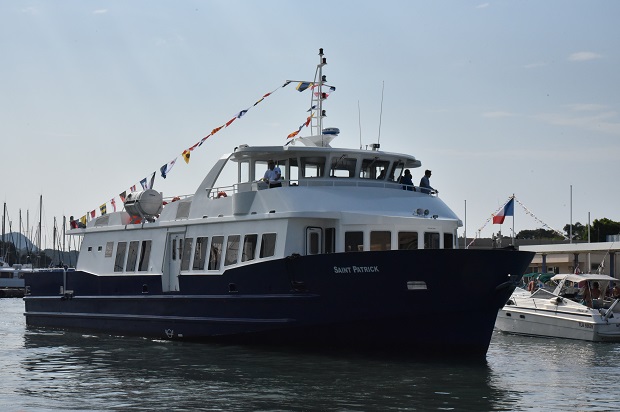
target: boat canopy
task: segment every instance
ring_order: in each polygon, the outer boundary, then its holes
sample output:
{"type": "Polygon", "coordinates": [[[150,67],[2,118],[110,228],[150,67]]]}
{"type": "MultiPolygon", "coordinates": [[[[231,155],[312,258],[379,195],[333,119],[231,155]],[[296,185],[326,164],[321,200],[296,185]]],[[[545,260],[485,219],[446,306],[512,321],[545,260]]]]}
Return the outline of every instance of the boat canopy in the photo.
{"type": "Polygon", "coordinates": [[[564,280],[575,282],[590,281],[618,281],[618,279],[606,275],[596,274],[559,274],[552,277],[551,279],[557,282],[564,280]]]}

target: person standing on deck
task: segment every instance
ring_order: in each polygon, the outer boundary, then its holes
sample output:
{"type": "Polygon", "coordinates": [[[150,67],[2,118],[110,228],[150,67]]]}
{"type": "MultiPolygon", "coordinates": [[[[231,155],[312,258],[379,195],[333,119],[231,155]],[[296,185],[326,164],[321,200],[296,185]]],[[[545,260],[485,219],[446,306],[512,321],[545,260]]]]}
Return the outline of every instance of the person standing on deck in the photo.
{"type": "Polygon", "coordinates": [[[434,189],[430,184],[431,171],[430,170],[426,170],[424,175],[421,179],[420,184],[421,192],[429,194],[434,192],[438,194],[438,190],[434,189]]]}

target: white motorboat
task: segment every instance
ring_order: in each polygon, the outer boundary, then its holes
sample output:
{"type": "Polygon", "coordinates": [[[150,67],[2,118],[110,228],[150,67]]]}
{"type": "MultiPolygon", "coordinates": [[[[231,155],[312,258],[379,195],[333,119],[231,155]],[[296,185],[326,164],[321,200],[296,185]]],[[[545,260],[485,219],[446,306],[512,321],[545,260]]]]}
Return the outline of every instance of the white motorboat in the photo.
{"type": "Polygon", "coordinates": [[[611,282],[619,282],[614,277],[597,274],[559,274],[550,279],[558,284],[552,292],[541,288],[532,293],[520,289],[516,290],[503,308],[499,311],[495,326],[500,331],[514,334],[547,337],[553,337],[593,341],[620,341],[620,299],[614,299],[610,292],[611,282]]]}
{"type": "Polygon", "coordinates": [[[0,259],[0,297],[6,297],[23,296],[24,292],[25,284],[24,274],[27,272],[32,272],[34,269],[29,265],[16,264],[12,266],[2,259],[0,259]]]}

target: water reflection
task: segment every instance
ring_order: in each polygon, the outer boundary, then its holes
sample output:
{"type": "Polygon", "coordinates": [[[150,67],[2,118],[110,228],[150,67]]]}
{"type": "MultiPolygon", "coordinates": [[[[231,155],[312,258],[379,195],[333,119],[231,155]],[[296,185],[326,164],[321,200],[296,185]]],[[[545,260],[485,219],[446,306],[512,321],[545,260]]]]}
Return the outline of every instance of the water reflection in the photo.
{"type": "Polygon", "coordinates": [[[43,399],[55,402],[65,402],[65,407],[91,409],[146,409],[161,408],[180,410],[201,408],[209,410],[397,410],[500,410],[510,402],[504,391],[491,384],[491,371],[486,361],[466,362],[415,359],[391,355],[378,358],[363,354],[347,354],[312,353],[272,349],[162,341],[100,335],[85,335],[69,332],[54,332],[38,329],[28,329],[24,336],[24,345],[28,354],[22,362],[24,373],[33,384],[20,390],[31,399],[43,399]]]}
{"type": "Polygon", "coordinates": [[[22,300],[0,299],[0,335],[3,339],[0,354],[0,410],[234,410],[287,411],[318,410],[355,411],[386,410],[529,411],[606,411],[619,409],[620,399],[614,388],[620,377],[620,344],[591,343],[578,341],[521,337],[495,333],[486,360],[475,362],[460,362],[452,357],[444,359],[390,355],[375,356],[351,353],[312,353],[287,350],[185,343],[103,335],[92,335],[25,327],[22,300]]]}

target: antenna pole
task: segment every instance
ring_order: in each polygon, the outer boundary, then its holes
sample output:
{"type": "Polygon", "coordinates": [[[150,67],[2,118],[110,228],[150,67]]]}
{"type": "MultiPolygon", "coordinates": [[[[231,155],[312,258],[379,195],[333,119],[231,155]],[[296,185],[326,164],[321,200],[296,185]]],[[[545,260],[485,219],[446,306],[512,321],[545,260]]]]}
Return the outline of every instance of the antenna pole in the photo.
{"type": "Polygon", "coordinates": [[[382,120],[382,112],[383,102],[384,88],[384,84],[385,82],[383,80],[382,85],[382,94],[381,103],[380,116],[379,127],[379,131],[377,143],[379,144],[380,142],[381,124],[382,120]]]}
{"type": "Polygon", "coordinates": [[[361,113],[359,99],[358,102],[358,119],[360,143],[360,151],[362,148],[362,141],[361,122],[361,113]]]}

